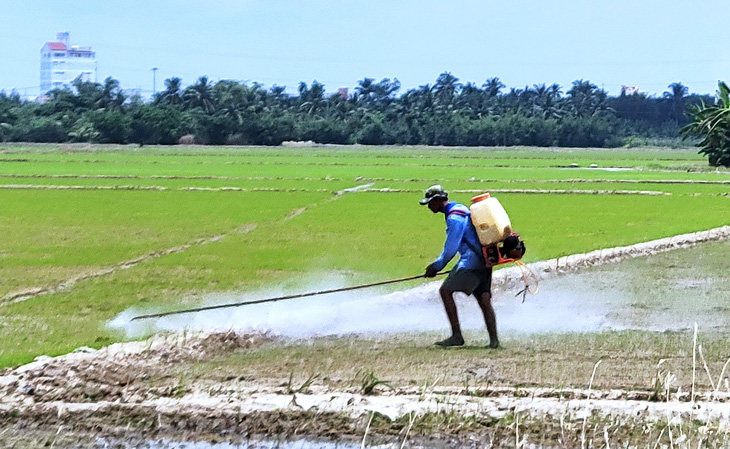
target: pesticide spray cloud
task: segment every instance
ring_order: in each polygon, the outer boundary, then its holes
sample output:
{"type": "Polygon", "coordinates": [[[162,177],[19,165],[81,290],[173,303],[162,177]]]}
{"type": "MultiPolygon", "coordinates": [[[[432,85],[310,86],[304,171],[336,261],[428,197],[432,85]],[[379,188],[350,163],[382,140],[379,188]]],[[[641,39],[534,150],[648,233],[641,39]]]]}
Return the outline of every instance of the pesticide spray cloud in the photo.
{"type": "MultiPolygon", "coordinates": [[[[154,319],[131,321],[134,316],[150,312],[141,310],[127,310],[110,322],[110,327],[122,330],[131,338],[159,331],[180,331],[185,330],[208,331],[263,331],[294,338],[330,335],[448,331],[448,324],[438,292],[439,282],[430,282],[404,291],[387,292],[383,289],[360,290],[239,307],[168,316],[154,319]]],[[[494,304],[500,330],[524,333],[545,332],[588,332],[611,326],[607,317],[608,311],[594,306],[586,307],[586,303],[601,304],[602,297],[583,288],[579,293],[561,286],[542,285],[542,292],[523,303],[509,291],[495,293],[494,304]]],[[[481,312],[474,298],[457,293],[456,300],[463,329],[484,329],[484,323],[481,312]]],[[[211,295],[205,298],[204,305],[217,305],[298,293],[279,289],[252,292],[211,295]]],[[[342,274],[319,275],[320,282],[312,283],[299,292],[340,288],[349,284],[342,274]]]]}
{"type": "MultiPolygon", "coordinates": [[[[705,328],[726,329],[730,314],[727,304],[728,279],[726,267],[728,243],[721,243],[716,248],[707,246],[656,254],[649,258],[634,259],[599,267],[586,268],[574,274],[545,276],[540,282],[540,292],[523,303],[514,294],[521,288],[519,270],[515,267],[494,272],[494,304],[499,331],[521,333],[570,332],[593,332],[612,329],[642,329],[656,331],[690,329],[695,322],[703,323],[705,328]]],[[[448,324],[438,293],[440,282],[435,281],[397,292],[383,288],[359,290],[241,307],[170,316],[157,319],[130,321],[132,317],[156,311],[150,310],[127,310],[113,320],[109,326],[123,331],[131,338],[159,331],[202,330],[264,331],[296,338],[330,335],[448,331],[448,324]]],[[[224,304],[304,292],[352,286],[353,280],[341,273],[326,273],[315,276],[317,280],[293,291],[276,288],[264,291],[212,295],[205,298],[202,305],[224,304]]],[[[473,298],[457,294],[456,299],[462,328],[484,330],[481,311],[473,298]]],[[[536,263],[535,270],[544,273],[536,263]]]]}

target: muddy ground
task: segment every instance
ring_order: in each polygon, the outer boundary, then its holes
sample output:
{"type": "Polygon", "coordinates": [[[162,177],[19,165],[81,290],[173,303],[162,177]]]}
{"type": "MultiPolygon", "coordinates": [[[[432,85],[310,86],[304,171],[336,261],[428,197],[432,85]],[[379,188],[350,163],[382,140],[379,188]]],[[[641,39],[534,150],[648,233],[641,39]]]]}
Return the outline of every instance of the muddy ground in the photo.
{"type": "MultiPolygon", "coordinates": [[[[409,441],[408,447],[515,447],[515,439],[545,447],[580,447],[582,439],[593,441],[594,447],[638,440],[658,439],[669,421],[684,422],[683,434],[703,438],[724,438],[730,418],[730,393],[712,390],[698,381],[695,401],[690,401],[690,392],[669,386],[669,393],[661,388],[605,389],[581,387],[516,386],[472,379],[472,384],[441,383],[437,378],[418,386],[402,379],[383,384],[372,372],[356,375],[356,381],[343,381],[345,369],[333,369],[330,377],[255,373],[238,364],[237,357],[266,357],[266,352],[285,346],[306,358],[324,348],[260,334],[225,333],[156,336],[147,341],[113,345],[100,351],[84,350],[57,358],[43,358],[14,370],[5,370],[0,377],[0,441],[3,447],[35,447],[52,444],[56,447],[101,447],[98,437],[139,447],[154,438],[177,441],[238,442],[270,436],[289,439],[305,437],[357,444],[365,436],[369,445],[409,441]]],[[[399,345],[411,345],[411,341],[396,341],[384,346],[395,354],[404,354],[399,345]]],[[[466,350],[471,361],[489,354],[466,350]]],[[[459,351],[442,350],[447,358],[459,351]]],[[[362,339],[364,345],[385,343],[362,339]]]]}

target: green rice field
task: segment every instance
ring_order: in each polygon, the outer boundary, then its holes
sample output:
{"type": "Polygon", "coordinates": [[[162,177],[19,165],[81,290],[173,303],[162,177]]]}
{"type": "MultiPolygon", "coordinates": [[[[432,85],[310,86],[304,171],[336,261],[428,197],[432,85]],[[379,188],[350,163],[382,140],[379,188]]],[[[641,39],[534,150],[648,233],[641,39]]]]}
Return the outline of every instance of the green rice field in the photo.
{"type": "Polygon", "coordinates": [[[323,273],[337,273],[353,284],[419,274],[439,254],[443,241],[443,220],[417,204],[427,186],[438,182],[451,192],[451,199],[467,203],[476,192],[491,191],[499,198],[528,246],[527,262],[730,225],[730,170],[713,168],[693,149],[611,149],[306,147],[282,148],[161,147],[0,144],[0,345],[0,367],[18,365],[43,354],[57,355],[81,346],[99,347],[125,338],[105,324],[120,313],[132,307],[170,309],[198,305],[204,295],[275,287],[295,291],[323,273]]]}

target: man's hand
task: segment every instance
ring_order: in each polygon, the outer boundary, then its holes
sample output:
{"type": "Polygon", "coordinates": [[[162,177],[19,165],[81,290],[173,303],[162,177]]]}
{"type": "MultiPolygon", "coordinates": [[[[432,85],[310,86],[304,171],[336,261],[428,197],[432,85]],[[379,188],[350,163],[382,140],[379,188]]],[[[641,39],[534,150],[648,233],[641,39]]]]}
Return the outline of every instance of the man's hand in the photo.
{"type": "Polygon", "coordinates": [[[424,276],[426,278],[432,278],[436,276],[438,272],[438,271],[434,265],[435,264],[431,264],[426,267],[426,268],[424,276]]]}

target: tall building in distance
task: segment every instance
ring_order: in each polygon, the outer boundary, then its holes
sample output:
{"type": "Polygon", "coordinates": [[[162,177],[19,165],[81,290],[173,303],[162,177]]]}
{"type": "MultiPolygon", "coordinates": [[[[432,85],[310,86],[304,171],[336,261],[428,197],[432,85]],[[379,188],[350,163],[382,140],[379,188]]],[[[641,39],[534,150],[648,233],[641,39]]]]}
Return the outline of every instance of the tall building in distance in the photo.
{"type": "Polygon", "coordinates": [[[75,79],[80,76],[84,81],[96,81],[97,73],[96,53],[89,47],[82,47],[69,44],[69,32],[57,33],[57,41],[45,43],[41,49],[40,82],[40,92],[43,96],[50,90],[67,86],[75,79]]]}

